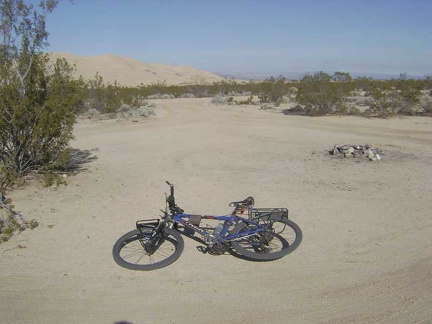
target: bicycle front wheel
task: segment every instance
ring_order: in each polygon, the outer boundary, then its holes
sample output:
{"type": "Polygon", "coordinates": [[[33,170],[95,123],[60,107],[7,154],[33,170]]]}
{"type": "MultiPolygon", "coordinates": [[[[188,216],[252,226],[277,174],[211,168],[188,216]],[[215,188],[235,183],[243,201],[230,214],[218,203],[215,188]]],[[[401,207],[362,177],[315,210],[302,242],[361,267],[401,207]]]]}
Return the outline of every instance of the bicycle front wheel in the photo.
{"type": "MultiPolygon", "coordinates": [[[[278,259],[294,251],[299,245],[302,239],[302,232],[298,225],[291,221],[286,219],[272,218],[257,222],[261,225],[265,225],[266,230],[249,236],[246,236],[235,241],[231,242],[232,248],[245,257],[255,260],[264,261],[269,261],[278,259]]],[[[246,223],[240,223],[233,229],[232,234],[239,234],[252,230],[257,227],[246,223]]]]}
{"type": "Polygon", "coordinates": [[[114,259],[117,264],[127,269],[145,271],[154,270],[168,266],[179,258],[184,248],[184,242],[182,237],[176,230],[165,228],[163,232],[158,234],[157,241],[153,246],[149,246],[148,240],[150,239],[151,229],[144,229],[141,235],[139,230],[134,230],[124,235],[118,239],[113,248],[112,254],[114,259]]]}

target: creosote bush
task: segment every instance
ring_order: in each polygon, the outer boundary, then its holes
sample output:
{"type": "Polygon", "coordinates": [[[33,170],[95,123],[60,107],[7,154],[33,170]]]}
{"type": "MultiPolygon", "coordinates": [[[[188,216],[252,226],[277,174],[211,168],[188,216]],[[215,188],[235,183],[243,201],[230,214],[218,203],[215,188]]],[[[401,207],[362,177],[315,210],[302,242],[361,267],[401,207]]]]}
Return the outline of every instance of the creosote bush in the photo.
{"type": "Polygon", "coordinates": [[[333,113],[343,111],[343,104],[352,90],[354,90],[354,85],[349,74],[340,72],[336,72],[333,76],[321,71],[313,74],[306,74],[300,81],[297,87],[297,91],[295,99],[299,104],[303,106],[306,114],[311,115],[324,115],[333,113]]]}
{"type": "Polygon", "coordinates": [[[13,234],[39,225],[34,219],[27,223],[23,218],[4,197],[6,187],[16,184],[26,174],[32,171],[48,170],[67,161],[64,150],[72,137],[72,129],[77,113],[80,109],[84,83],[72,77],[74,69],[65,59],[58,59],[51,65],[48,56],[42,52],[47,44],[48,33],[45,29],[45,17],[52,12],[58,4],[57,0],[40,1],[37,7],[20,0],[0,0],[0,14],[2,23],[0,25],[0,185],[0,242],[7,241],[13,234]]]}
{"type": "Polygon", "coordinates": [[[0,13],[2,20],[0,31],[3,37],[0,46],[0,60],[1,64],[0,75],[0,169],[4,176],[1,180],[0,187],[5,187],[14,178],[30,171],[48,168],[73,137],[72,130],[76,115],[80,108],[83,82],[73,79],[73,69],[65,59],[59,59],[51,65],[47,54],[42,53],[42,49],[46,46],[48,34],[45,29],[45,18],[56,6],[59,1],[41,1],[37,9],[18,0],[2,0],[0,8],[0,13]]]}
{"type": "Polygon", "coordinates": [[[280,103],[284,95],[289,92],[289,84],[286,83],[286,79],[282,76],[280,76],[276,79],[272,77],[260,83],[258,98],[260,99],[260,103],[280,103]]]}

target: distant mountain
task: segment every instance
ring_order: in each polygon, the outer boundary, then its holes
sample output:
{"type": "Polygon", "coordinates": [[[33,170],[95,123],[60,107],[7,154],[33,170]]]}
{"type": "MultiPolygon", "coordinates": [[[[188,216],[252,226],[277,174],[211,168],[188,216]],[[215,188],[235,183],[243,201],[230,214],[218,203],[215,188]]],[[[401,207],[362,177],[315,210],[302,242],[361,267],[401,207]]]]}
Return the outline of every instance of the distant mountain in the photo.
{"type": "Polygon", "coordinates": [[[211,83],[223,80],[224,78],[212,73],[187,66],[174,66],[159,64],[148,64],[135,59],[110,54],[106,54],[98,56],[80,56],[67,53],[50,53],[52,61],[58,58],[64,58],[71,64],[75,64],[77,69],[76,76],[82,76],[85,80],[94,78],[97,72],[102,78],[105,83],[110,82],[111,84],[115,81],[119,82],[121,86],[139,86],[141,83],[145,85],[165,82],[167,85],[194,84],[200,83],[205,81],[211,83]]]}
{"type": "MultiPolygon", "coordinates": [[[[277,73],[265,72],[243,72],[221,73],[214,73],[228,79],[253,80],[264,80],[273,76],[273,77],[277,78],[281,75],[288,80],[300,80],[304,75],[308,73],[313,73],[317,71],[313,71],[309,72],[281,72],[277,73]]],[[[401,76],[398,74],[385,74],[373,73],[349,72],[353,78],[366,77],[379,80],[392,79],[392,78],[396,79],[401,76]]],[[[422,75],[408,75],[408,78],[418,79],[422,79],[425,77],[422,75]]],[[[335,72],[324,71],[330,75],[335,72]]]]}

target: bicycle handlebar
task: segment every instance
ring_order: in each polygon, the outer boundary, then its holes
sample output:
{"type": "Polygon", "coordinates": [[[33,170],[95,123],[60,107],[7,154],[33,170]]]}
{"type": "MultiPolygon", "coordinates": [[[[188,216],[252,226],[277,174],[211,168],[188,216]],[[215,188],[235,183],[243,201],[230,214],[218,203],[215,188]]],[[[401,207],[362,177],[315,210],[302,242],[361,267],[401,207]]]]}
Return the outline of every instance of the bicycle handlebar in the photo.
{"type": "Polygon", "coordinates": [[[172,184],[168,181],[165,182],[170,186],[170,194],[173,198],[174,196],[174,185],[172,184]]]}

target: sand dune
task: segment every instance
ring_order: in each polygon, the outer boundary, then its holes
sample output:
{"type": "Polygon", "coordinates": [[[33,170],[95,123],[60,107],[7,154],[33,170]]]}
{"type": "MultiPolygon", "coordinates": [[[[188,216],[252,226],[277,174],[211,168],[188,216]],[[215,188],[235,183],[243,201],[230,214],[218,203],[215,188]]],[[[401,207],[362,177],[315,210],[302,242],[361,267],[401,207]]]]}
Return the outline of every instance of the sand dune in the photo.
{"type": "Polygon", "coordinates": [[[102,76],[105,82],[114,83],[115,80],[124,86],[136,86],[142,84],[148,84],[165,82],[168,85],[174,85],[203,82],[203,81],[211,83],[223,80],[223,77],[201,70],[188,66],[174,66],[159,64],[148,64],[135,59],[110,54],[106,54],[97,56],[80,56],[67,53],[50,53],[53,59],[61,57],[66,58],[71,64],[75,64],[77,69],[77,75],[81,75],[86,79],[92,79],[97,72],[102,76]]]}

